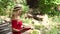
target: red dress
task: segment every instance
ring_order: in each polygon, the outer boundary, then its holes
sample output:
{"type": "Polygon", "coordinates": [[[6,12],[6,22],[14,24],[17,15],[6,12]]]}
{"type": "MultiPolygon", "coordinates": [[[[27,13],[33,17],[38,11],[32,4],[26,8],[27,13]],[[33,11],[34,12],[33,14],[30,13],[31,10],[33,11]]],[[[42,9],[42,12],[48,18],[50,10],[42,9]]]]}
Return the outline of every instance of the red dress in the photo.
{"type": "MultiPolygon", "coordinates": [[[[22,21],[17,22],[17,20],[12,20],[12,28],[18,29],[19,30],[23,28],[21,27],[22,25],[22,21]]],[[[14,34],[22,34],[19,32],[11,32],[14,34]]]]}

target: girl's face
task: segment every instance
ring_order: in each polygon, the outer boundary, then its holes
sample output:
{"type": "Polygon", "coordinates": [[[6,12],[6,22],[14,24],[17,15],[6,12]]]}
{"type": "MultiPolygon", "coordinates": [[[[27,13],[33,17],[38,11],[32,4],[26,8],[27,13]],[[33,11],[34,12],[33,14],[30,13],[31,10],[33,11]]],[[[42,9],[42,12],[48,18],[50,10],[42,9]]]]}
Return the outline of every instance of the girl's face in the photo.
{"type": "Polygon", "coordinates": [[[15,11],[14,9],[14,12],[16,16],[20,16],[22,12],[22,9],[20,7],[18,10],[18,7],[15,11]]]}
{"type": "Polygon", "coordinates": [[[18,10],[17,13],[17,15],[21,15],[22,11],[23,10],[18,10]]]}

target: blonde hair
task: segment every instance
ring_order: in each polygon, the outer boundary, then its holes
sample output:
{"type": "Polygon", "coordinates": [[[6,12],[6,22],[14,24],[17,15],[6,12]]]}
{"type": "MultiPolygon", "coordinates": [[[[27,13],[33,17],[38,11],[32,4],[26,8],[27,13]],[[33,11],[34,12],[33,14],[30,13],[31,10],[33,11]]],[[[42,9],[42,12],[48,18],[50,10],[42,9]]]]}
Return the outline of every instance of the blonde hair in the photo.
{"type": "MultiPolygon", "coordinates": [[[[17,12],[16,14],[17,11],[22,10],[22,6],[18,5],[16,5],[13,10],[11,18],[18,17],[16,16],[17,12]]],[[[21,12],[22,11],[20,11],[20,12],[21,12]]]]}

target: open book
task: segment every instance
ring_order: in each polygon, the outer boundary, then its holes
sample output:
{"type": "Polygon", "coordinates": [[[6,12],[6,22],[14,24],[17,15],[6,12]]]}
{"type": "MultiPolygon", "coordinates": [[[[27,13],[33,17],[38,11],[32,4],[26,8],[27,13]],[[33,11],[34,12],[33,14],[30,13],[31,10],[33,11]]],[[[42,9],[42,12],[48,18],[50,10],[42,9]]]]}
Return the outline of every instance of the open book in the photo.
{"type": "Polygon", "coordinates": [[[26,31],[32,29],[30,28],[23,28],[20,32],[22,33],[26,31]]]}

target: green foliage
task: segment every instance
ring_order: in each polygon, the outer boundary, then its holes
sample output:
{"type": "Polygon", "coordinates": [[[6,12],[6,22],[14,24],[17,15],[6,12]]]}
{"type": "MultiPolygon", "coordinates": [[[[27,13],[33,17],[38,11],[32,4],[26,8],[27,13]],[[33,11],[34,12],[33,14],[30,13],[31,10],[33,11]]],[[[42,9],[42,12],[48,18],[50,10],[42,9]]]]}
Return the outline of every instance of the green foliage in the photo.
{"type": "Polygon", "coordinates": [[[57,30],[56,26],[53,26],[51,30],[47,32],[44,33],[48,34],[58,34],[58,30],[57,30]]]}
{"type": "Polygon", "coordinates": [[[0,0],[0,15],[6,15],[6,11],[9,6],[10,10],[13,4],[14,6],[14,2],[11,0],[0,0]]]}
{"type": "Polygon", "coordinates": [[[26,24],[32,23],[32,19],[26,18],[25,17],[24,13],[21,17],[20,17],[23,22],[24,23],[28,23],[26,24]]]}
{"type": "Polygon", "coordinates": [[[35,29],[40,30],[42,30],[46,28],[41,24],[39,22],[39,25],[37,24],[38,25],[34,24],[35,29]]]}
{"type": "Polygon", "coordinates": [[[0,0],[0,15],[9,15],[9,14],[15,5],[18,3],[21,4],[22,4],[22,10],[23,10],[22,14],[25,14],[29,9],[27,5],[26,4],[26,0],[16,0],[15,4],[13,0],[0,0]],[[17,2],[17,3],[16,3],[16,2],[17,2]]]}
{"type": "Polygon", "coordinates": [[[39,7],[38,7],[40,12],[44,14],[46,13],[47,14],[52,16],[57,15],[59,15],[60,13],[57,11],[55,11],[55,7],[60,4],[60,0],[39,0],[39,7]]]}
{"type": "Polygon", "coordinates": [[[59,23],[60,21],[60,16],[54,16],[52,19],[53,22],[55,22],[59,23]]]}
{"type": "Polygon", "coordinates": [[[42,34],[40,32],[35,29],[35,30],[32,31],[31,34],[42,34]]]}
{"type": "Polygon", "coordinates": [[[22,8],[23,12],[22,10],[22,14],[23,14],[27,13],[29,9],[28,6],[23,5],[22,8]]]}
{"type": "Polygon", "coordinates": [[[27,4],[26,1],[27,0],[16,0],[16,3],[19,3],[25,5],[27,4]]]}
{"type": "Polygon", "coordinates": [[[22,19],[23,23],[28,23],[26,24],[32,23],[31,19],[26,18],[28,19],[26,19],[24,18],[22,19]]]}
{"type": "Polygon", "coordinates": [[[22,14],[23,14],[27,13],[29,9],[29,6],[28,8],[26,0],[16,0],[15,4],[21,4],[22,6],[22,11],[23,9],[22,14]]]}

